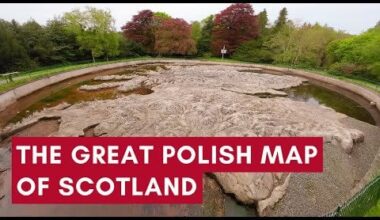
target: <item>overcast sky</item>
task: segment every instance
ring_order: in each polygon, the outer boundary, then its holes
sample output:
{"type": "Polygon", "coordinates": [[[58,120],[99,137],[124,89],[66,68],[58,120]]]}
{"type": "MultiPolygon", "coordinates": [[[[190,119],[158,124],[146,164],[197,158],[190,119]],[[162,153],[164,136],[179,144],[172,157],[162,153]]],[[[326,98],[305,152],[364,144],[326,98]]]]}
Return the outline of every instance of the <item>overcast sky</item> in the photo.
{"type": "MultiPolygon", "coordinates": [[[[159,3],[155,4],[151,3],[139,4],[119,4],[115,3],[103,4],[76,4],[72,3],[62,4],[55,3],[55,4],[19,4],[0,4],[0,18],[7,20],[15,19],[20,22],[24,22],[30,19],[33,19],[40,23],[45,24],[47,20],[76,8],[83,8],[86,6],[92,6],[104,9],[109,9],[115,19],[115,25],[118,30],[139,11],[145,9],[149,9],[153,11],[165,11],[173,17],[182,18],[189,22],[196,20],[200,20],[211,14],[215,14],[231,4],[183,4],[177,3],[167,4],[159,3]]],[[[288,10],[289,18],[298,22],[318,22],[322,24],[326,24],[340,30],[353,34],[358,34],[375,25],[380,19],[380,4],[308,4],[252,3],[256,15],[265,8],[267,10],[270,22],[272,22],[276,19],[281,8],[286,7],[288,10]]]]}

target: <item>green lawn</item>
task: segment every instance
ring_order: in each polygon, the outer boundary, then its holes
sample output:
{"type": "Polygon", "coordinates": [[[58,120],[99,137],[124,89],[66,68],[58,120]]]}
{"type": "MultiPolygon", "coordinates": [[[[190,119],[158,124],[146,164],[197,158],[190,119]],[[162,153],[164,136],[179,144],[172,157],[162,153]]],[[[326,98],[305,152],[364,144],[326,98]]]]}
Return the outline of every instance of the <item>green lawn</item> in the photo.
{"type": "MultiPolygon", "coordinates": [[[[111,61],[107,62],[106,61],[93,63],[75,64],[71,64],[63,66],[57,66],[45,67],[42,69],[34,71],[30,71],[21,73],[14,77],[14,81],[12,82],[5,83],[5,81],[0,81],[0,94],[12,89],[18,86],[23,85],[35,80],[60,73],[84,68],[113,63],[125,61],[156,59],[151,57],[139,57],[137,58],[128,58],[116,60],[111,61]]],[[[335,78],[356,84],[370,89],[379,93],[380,93],[380,85],[375,83],[359,79],[350,78],[343,76],[333,75],[324,71],[319,70],[301,69],[326,76],[335,78]]],[[[198,60],[219,62],[232,63],[242,63],[249,64],[249,62],[245,62],[226,58],[222,60],[221,58],[209,57],[211,58],[198,58],[198,60]]],[[[289,67],[282,65],[273,65],[271,66],[284,67],[289,67]]]]}
{"type": "Polygon", "coordinates": [[[377,204],[367,211],[365,214],[366,217],[380,217],[380,200],[378,200],[377,204]]]}

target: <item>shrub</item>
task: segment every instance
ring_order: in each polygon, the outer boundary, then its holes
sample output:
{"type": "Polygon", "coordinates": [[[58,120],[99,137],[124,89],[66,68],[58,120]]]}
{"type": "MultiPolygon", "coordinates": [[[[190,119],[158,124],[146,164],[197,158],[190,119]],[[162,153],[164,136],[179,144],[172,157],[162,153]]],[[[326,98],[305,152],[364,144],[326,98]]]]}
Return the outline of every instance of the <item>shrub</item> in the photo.
{"type": "Polygon", "coordinates": [[[367,72],[367,68],[363,65],[356,64],[352,63],[335,63],[330,66],[329,71],[336,74],[342,74],[350,76],[355,75],[365,74],[367,72]]]}
{"type": "Polygon", "coordinates": [[[370,72],[371,78],[372,78],[377,81],[380,82],[380,62],[375,62],[377,63],[372,64],[369,69],[369,74],[370,72]]]}
{"type": "Polygon", "coordinates": [[[271,51],[262,46],[262,39],[258,38],[260,39],[254,40],[249,41],[245,43],[244,43],[238,48],[233,56],[233,59],[249,62],[262,63],[271,63],[273,62],[273,58],[272,53],[271,51]]]}
{"type": "Polygon", "coordinates": [[[205,58],[211,58],[212,56],[211,52],[206,52],[202,54],[202,57],[205,58]]]}

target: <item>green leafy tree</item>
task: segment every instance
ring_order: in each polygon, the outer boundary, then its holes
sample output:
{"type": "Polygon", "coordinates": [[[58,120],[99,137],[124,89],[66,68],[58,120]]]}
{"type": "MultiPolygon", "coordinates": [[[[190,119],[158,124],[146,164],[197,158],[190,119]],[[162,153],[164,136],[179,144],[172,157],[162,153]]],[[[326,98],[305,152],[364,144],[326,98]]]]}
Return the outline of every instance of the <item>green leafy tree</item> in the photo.
{"type": "Polygon", "coordinates": [[[90,54],[83,51],[79,50],[80,46],[76,40],[76,35],[72,32],[67,31],[65,27],[65,23],[63,19],[58,17],[48,21],[46,27],[45,26],[47,36],[52,43],[52,53],[50,58],[53,63],[62,63],[75,61],[82,60],[90,58],[90,54]]]}
{"type": "Polygon", "coordinates": [[[104,55],[108,58],[108,56],[113,56],[118,53],[114,50],[117,50],[119,42],[115,34],[114,21],[109,11],[98,9],[92,7],[88,7],[83,12],[78,9],[72,11],[64,14],[64,18],[67,25],[67,30],[71,31],[76,34],[76,38],[82,49],[91,51],[91,55],[94,63],[95,62],[95,58],[104,55]]]}
{"type": "Polygon", "coordinates": [[[212,14],[201,21],[201,32],[200,37],[197,43],[198,53],[199,54],[201,55],[207,52],[210,52],[211,48],[212,31],[214,23],[214,17],[212,14]]]}
{"type": "Polygon", "coordinates": [[[293,32],[294,34],[295,27],[292,22],[288,22],[288,24],[283,26],[281,29],[276,32],[272,33],[271,37],[263,44],[267,47],[272,51],[274,61],[278,63],[287,63],[289,62],[289,58],[288,56],[293,45],[294,41],[293,32]]]}
{"type": "Polygon", "coordinates": [[[201,26],[200,22],[196,21],[195,21],[191,23],[191,34],[192,38],[196,44],[197,49],[198,48],[198,44],[201,37],[201,26]]]}
{"type": "Polygon", "coordinates": [[[164,12],[154,12],[153,14],[155,18],[164,21],[162,20],[166,20],[172,18],[170,15],[164,12]]]}
{"type": "Polygon", "coordinates": [[[263,39],[265,38],[257,38],[259,39],[252,40],[244,43],[238,48],[233,56],[233,59],[235,59],[248,62],[261,63],[272,63],[273,61],[273,54],[271,50],[263,45],[263,39]]]}
{"type": "Polygon", "coordinates": [[[286,7],[285,7],[282,9],[281,10],[273,28],[274,32],[280,31],[282,27],[286,26],[286,25],[288,22],[288,17],[287,19],[288,13],[286,7]]]}
{"type": "Polygon", "coordinates": [[[258,17],[259,21],[260,34],[261,36],[267,34],[268,30],[267,28],[268,24],[268,18],[267,11],[264,9],[263,11],[259,13],[258,17]]]}
{"type": "Polygon", "coordinates": [[[122,57],[136,57],[146,55],[144,48],[142,45],[132,40],[129,40],[122,35],[124,35],[123,33],[119,33],[120,37],[119,38],[119,49],[120,53],[119,56],[122,57]]]}
{"type": "Polygon", "coordinates": [[[107,61],[109,60],[109,57],[115,57],[119,55],[120,54],[119,45],[120,40],[119,39],[120,35],[116,32],[111,32],[107,34],[101,39],[103,39],[103,43],[102,43],[105,56],[107,61]]]}
{"type": "Polygon", "coordinates": [[[380,28],[372,28],[367,31],[359,35],[353,36],[343,39],[334,41],[329,44],[328,49],[328,53],[331,65],[330,66],[330,71],[335,72],[351,75],[355,75],[380,82],[380,28]]]}
{"type": "Polygon", "coordinates": [[[16,33],[13,28],[14,26],[10,23],[1,19],[0,20],[0,73],[3,73],[11,71],[16,71],[24,69],[30,66],[30,60],[25,49],[16,37],[16,33]]]}
{"type": "Polygon", "coordinates": [[[47,35],[45,28],[33,20],[30,20],[25,23],[17,27],[18,31],[17,32],[17,37],[23,46],[26,50],[28,55],[34,62],[36,66],[41,64],[43,65],[47,65],[52,63],[51,57],[52,57],[54,51],[52,42],[47,35]]]}
{"type": "Polygon", "coordinates": [[[258,14],[259,29],[260,35],[255,39],[244,43],[240,45],[233,56],[234,59],[251,62],[260,63],[273,63],[273,54],[271,50],[264,44],[270,37],[270,32],[268,28],[268,21],[267,12],[264,8],[264,10],[258,14]]]}
{"type": "Polygon", "coordinates": [[[284,25],[280,30],[274,33],[272,38],[267,42],[274,54],[274,58],[275,62],[301,66],[319,68],[328,66],[327,46],[332,42],[338,39],[342,39],[348,35],[344,33],[335,31],[334,29],[327,26],[322,26],[317,23],[313,25],[305,23],[305,24],[299,26],[288,22],[288,24],[284,25]]]}

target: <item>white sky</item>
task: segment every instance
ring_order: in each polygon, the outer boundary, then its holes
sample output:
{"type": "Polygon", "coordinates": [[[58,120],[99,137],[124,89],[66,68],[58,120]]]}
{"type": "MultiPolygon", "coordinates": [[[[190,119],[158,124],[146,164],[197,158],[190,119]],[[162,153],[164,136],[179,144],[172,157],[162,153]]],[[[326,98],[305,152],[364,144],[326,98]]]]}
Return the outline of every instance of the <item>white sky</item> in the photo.
{"type": "MultiPolygon", "coordinates": [[[[86,6],[92,6],[104,9],[109,9],[115,19],[115,25],[118,30],[139,11],[145,9],[149,9],[153,11],[163,11],[174,17],[182,18],[189,22],[196,20],[200,20],[211,14],[215,14],[230,5],[225,3],[201,4],[191,3],[193,4],[173,3],[145,3],[137,4],[115,3],[102,3],[82,4],[68,3],[64,4],[60,3],[54,3],[50,4],[44,3],[22,4],[19,3],[15,4],[0,4],[0,18],[7,20],[15,19],[17,21],[22,23],[32,18],[41,24],[45,24],[47,20],[51,19],[75,8],[83,8],[86,6]]],[[[300,4],[293,3],[289,4],[275,3],[252,3],[256,15],[265,8],[267,10],[270,22],[272,22],[276,19],[281,8],[287,7],[290,19],[300,22],[309,22],[313,23],[318,21],[321,24],[326,24],[340,30],[353,34],[358,34],[375,25],[380,19],[380,4],[321,4],[304,3],[300,4]]]]}

